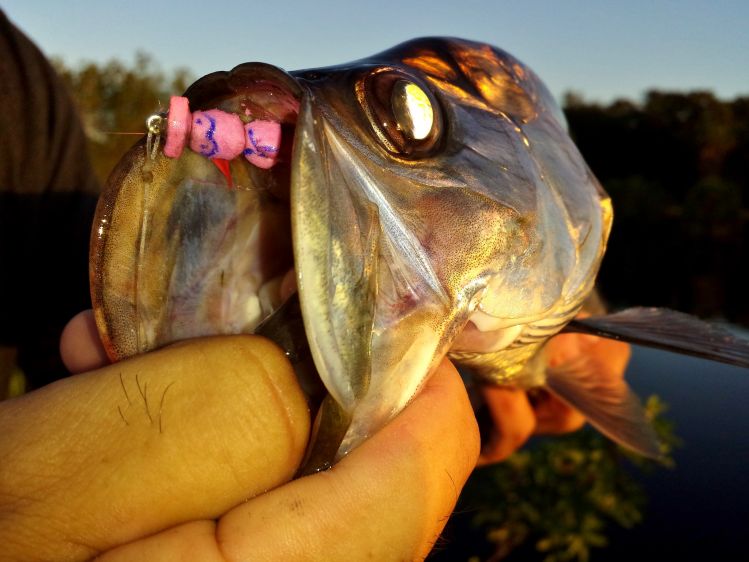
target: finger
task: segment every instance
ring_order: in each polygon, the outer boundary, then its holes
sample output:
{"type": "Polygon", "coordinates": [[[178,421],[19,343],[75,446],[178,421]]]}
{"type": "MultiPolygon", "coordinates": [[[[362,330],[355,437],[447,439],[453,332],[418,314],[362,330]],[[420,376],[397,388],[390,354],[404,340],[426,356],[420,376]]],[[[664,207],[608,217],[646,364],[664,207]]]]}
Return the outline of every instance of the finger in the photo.
{"type": "Polygon", "coordinates": [[[64,364],[71,373],[79,373],[99,368],[108,364],[109,360],[99,337],[92,309],[81,312],[72,318],[65,327],[60,337],[60,353],[64,364]]]}
{"type": "Polygon", "coordinates": [[[485,385],[481,390],[494,425],[493,432],[488,442],[483,448],[478,462],[479,466],[492,463],[503,461],[527,441],[534,431],[536,421],[535,414],[525,392],[518,389],[485,385]]]}
{"type": "MultiPolygon", "coordinates": [[[[225,557],[216,541],[216,531],[217,523],[213,520],[200,520],[179,525],[146,538],[138,540],[111,550],[96,558],[96,562],[181,562],[188,561],[211,562],[230,562],[231,558],[225,557]]],[[[265,560],[271,561],[281,559],[272,557],[265,560]]]]}
{"type": "Polygon", "coordinates": [[[291,367],[282,352],[266,339],[249,336],[207,338],[178,345],[57,382],[0,407],[0,426],[5,430],[0,440],[0,516],[3,520],[0,544],[31,544],[42,559],[75,560],[187,521],[218,516],[239,503],[291,479],[302,457],[309,433],[309,412],[291,367]]]}
{"type": "Polygon", "coordinates": [[[544,352],[546,356],[546,362],[549,367],[555,367],[576,359],[583,353],[582,347],[593,343],[587,340],[591,338],[594,341],[600,339],[596,336],[592,336],[584,334],[570,333],[557,334],[549,340],[544,348],[544,352]]]}
{"type": "Polygon", "coordinates": [[[535,434],[560,434],[575,431],[581,428],[585,422],[584,416],[578,411],[543,389],[539,389],[535,391],[532,403],[536,418],[535,434]]]}
{"type": "Polygon", "coordinates": [[[190,553],[185,545],[200,553],[206,561],[279,560],[412,560],[424,558],[442,529],[475,462],[479,447],[478,429],[464,387],[453,366],[445,362],[413,402],[389,424],[330,470],[294,481],[237,507],[220,520],[214,538],[210,523],[194,523],[114,550],[103,557],[104,562],[150,559],[176,562],[190,553]]]}

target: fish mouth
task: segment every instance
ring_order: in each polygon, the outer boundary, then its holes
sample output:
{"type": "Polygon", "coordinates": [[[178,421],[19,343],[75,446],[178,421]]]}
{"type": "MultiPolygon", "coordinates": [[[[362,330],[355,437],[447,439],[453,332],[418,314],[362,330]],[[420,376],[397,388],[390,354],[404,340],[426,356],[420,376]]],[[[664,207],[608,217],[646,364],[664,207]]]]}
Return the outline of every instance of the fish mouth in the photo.
{"type": "MultiPolygon", "coordinates": [[[[297,290],[296,275],[292,247],[291,216],[291,192],[292,157],[301,102],[304,92],[298,81],[282,69],[265,63],[254,62],[242,64],[227,72],[216,72],[203,77],[188,88],[184,95],[195,110],[219,109],[239,116],[243,123],[267,120],[281,125],[281,142],[273,164],[265,166],[253,165],[240,156],[233,161],[230,167],[214,161],[224,176],[228,190],[236,195],[237,207],[252,210],[249,229],[256,233],[258,240],[250,258],[237,260],[243,264],[236,273],[240,276],[246,274],[256,279],[253,288],[239,283],[249,300],[257,300],[260,306],[236,317],[229,308],[237,304],[222,298],[221,325],[213,322],[203,330],[207,333],[240,332],[252,332],[278,310],[297,290]]],[[[227,229],[232,229],[237,220],[248,220],[238,212],[228,220],[227,229]]],[[[235,246],[231,252],[241,250],[235,246]]]]}
{"type": "Polygon", "coordinates": [[[111,360],[118,360],[188,338],[222,334],[250,333],[294,291],[294,260],[292,246],[290,195],[292,155],[302,90],[298,82],[283,70],[263,63],[246,63],[226,72],[217,72],[201,78],[185,92],[190,112],[218,110],[238,116],[244,125],[258,120],[280,124],[281,140],[274,166],[256,166],[243,154],[229,160],[211,159],[185,148],[175,159],[160,151],[145,155],[146,139],[139,141],[123,158],[111,174],[100,199],[92,233],[90,269],[93,306],[102,341],[111,360]]]}
{"type": "MultiPolygon", "coordinates": [[[[278,344],[290,359],[314,410],[324,394],[317,365],[326,363],[310,354],[309,335],[329,328],[315,312],[327,304],[312,301],[328,299],[309,289],[314,278],[325,278],[328,273],[301,257],[313,247],[327,244],[326,231],[311,233],[298,226],[306,221],[299,218],[318,209],[317,197],[308,198],[303,185],[305,164],[297,148],[314,134],[310,94],[301,81],[279,68],[263,63],[244,63],[227,72],[217,72],[200,79],[185,92],[191,107],[210,109],[216,108],[239,115],[243,121],[264,120],[280,123],[282,132],[277,160],[271,168],[261,170],[239,158],[232,168],[247,171],[246,183],[236,173],[226,177],[227,184],[239,199],[249,198],[257,211],[253,215],[254,228],[260,233],[259,242],[248,263],[239,268],[239,275],[254,274],[259,278],[254,287],[245,288],[246,300],[258,300],[260,311],[236,318],[224,294],[220,322],[202,328],[206,333],[237,332],[263,335],[278,344]]],[[[336,388],[337,372],[325,380],[328,388],[336,388]]],[[[328,190],[326,181],[316,177],[318,192],[328,190]]]]}
{"type": "MultiPolygon", "coordinates": [[[[184,93],[193,109],[218,109],[238,115],[243,122],[251,123],[257,119],[281,124],[281,141],[274,164],[263,170],[239,157],[232,162],[231,168],[221,170],[227,185],[214,194],[219,197],[228,192],[235,195],[236,216],[227,220],[224,228],[228,232],[236,228],[235,224],[249,219],[250,225],[243,229],[259,233],[257,245],[250,251],[244,251],[241,242],[230,247],[231,260],[239,265],[224,283],[224,287],[234,284],[241,295],[239,300],[224,292],[219,299],[201,297],[203,301],[218,303],[221,311],[217,317],[197,324],[194,328],[206,334],[221,333],[255,333],[271,339],[282,348],[292,363],[312,409],[316,410],[326,391],[308,345],[308,333],[313,332],[321,320],[302,310],[314,308],[299,278],[325,275],[324,271],[297,267],[298,255],[307,249],[309,241],[303,240],[294,232],[294,208],[307,209],[316,202],[295,197],[293,186],[298,184],[300,162],[295,149],[304,133],[299,125],[300,118],[305,119],[302,107],[308,105],[309,93],[296,78],[279,68],[263,63],[244,63],[227,72],[217,72],[201,78],[184,93]],[[244,277],[254,278],[254,283],[246,283],[244,277]],[[260,305],[241,306],[242,302],[260,305]]],[[[169,339],[201,334],[172,334],[169,339]]]]}

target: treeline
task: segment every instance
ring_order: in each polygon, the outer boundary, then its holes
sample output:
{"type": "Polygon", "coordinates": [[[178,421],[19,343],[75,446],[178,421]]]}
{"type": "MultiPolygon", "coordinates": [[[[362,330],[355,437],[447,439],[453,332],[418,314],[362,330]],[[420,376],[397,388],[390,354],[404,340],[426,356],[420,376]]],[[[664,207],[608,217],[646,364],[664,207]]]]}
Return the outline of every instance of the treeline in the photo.
{"type": "Polygon", "coordinates": [[[711,92],[676,93],[651,91],[640,104],[622,99],[608,105],[587,103],[575,95],[566,95],[564,107],[572,135],[591,168],[612,197],[615,211],[615,221],[609,248],[599,279],[604,294],[617,307],[636,304],[667,306],[709,317],[720,317],[749,326],[749,120],[749,96],[729,101],[718,100],[711,92]]]}
{"type": "MultiPolygon", "coordinates": [[[[622,100],[606,105],[586,102],[580,95],[568,94],[563,102],[573,138],[596,175],[613,198],[616,217],[609,248],[599,280],[604,294],[616,308],[636,304],[665,306],[749,325],[749,195],[749,96],[729,101],[718,100],[711,92],[672,93],[652,91],[640,102],[622,100]]],[[[93,165],[102,182],[136,137],[111,133],[145,132],[145,118],[168,105],[169,95],[183,92],[193,79],[185,69],[164,74],[148,55],[138,54],[132,66],[115,61],[102,65],[88,64],[72,69],[57,60],[55,65],[70,87],[80,107],[86,129],[93,165]]]]}

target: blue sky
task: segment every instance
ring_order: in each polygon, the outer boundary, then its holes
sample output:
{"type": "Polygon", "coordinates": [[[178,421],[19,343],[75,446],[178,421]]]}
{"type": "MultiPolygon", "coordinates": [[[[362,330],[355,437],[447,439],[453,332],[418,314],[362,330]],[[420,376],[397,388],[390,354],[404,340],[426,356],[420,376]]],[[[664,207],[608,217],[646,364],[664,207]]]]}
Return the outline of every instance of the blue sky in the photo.
{"type": "Polygon", "coordinates": [[[46,54],[61,56],[69,65],[84,60],[104,61],[115,57],[129,62],[138,48],[151,54],[164,70],[185,65],[197,76],[253,60],[268,62],[289,70],[340,63],[372,54],[409,38],[426,35],[451,35],[489,42],[514,54],[534,69],[556,95],[572,89],[593,100],[608,101],[617,97],[637,98],[648,89],[711,89],[724,98],[749,93],[749,1],[650,0],[606,1],[434,0],[430,2],[331,0],[261,2],[256,0],[213,2],[182,1],[4,0],[2,6],[9,18],[33,38],[46,54]]]}

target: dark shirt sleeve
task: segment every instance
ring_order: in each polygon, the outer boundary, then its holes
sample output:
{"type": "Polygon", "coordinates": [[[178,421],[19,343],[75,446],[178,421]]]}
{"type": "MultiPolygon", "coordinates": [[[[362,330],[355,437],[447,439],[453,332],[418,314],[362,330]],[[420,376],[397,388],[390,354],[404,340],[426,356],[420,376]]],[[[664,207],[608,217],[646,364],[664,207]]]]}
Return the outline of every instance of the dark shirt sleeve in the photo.
{"type": "Polygon", "coordinates": [[[42,53],[0,12],[0,344],[19,347],[19,363],[32,387],[38,387],[65,374],[58,352],[59,335],[64,325],[73,314],[90,306],[87,271],[89,234],[99,188],[86,154],[85,135],[70,95],[42,53]]]}

